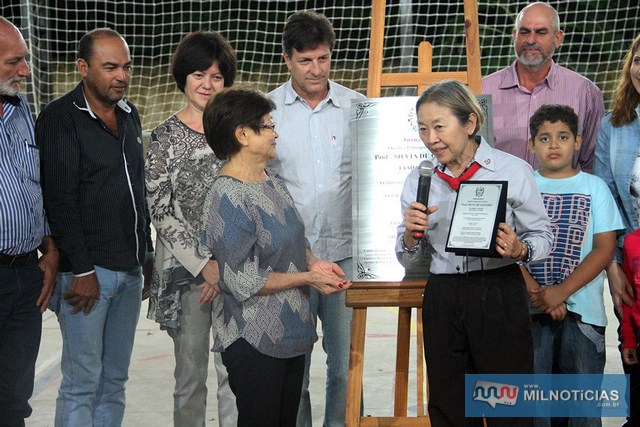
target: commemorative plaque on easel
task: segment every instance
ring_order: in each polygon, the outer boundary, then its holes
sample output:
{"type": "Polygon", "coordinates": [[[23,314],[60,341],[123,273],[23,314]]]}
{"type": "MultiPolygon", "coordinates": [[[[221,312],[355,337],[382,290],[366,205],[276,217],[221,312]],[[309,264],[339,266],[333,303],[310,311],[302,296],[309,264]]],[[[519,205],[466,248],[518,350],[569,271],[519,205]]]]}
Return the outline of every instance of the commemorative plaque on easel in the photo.
{"type": "Polygon", "coordinates": [[[445,251],[461,256],[492,257],[502,257],[495,249],[497,232],[499,223],[505,222],[508,181],[467,181],[460,184],[446,244],[445,251]]]}
{"type": "Polygon", "coordinates": [[[405,179],[411,170],[415,168],[425,159],[433,159],[433,155],[426,148],[419,138],[415,106],[418,97],[386,97],[352,102],[351,119],[352,152],[353,254],[354,268],[353,279],[359,281],[401,281],[405,275],[405,269],[397,260],[395,252],[396,228],[402,221],[400,197],[405,179]]]}
{"type": "MultiPolygon", "coordinates": [[[[354,270],[351,277],[358,281],[400,281],[409,274],[421,275],[422,271],[408,272],[398,262],[395,254],[396,228],[402,221],[400,198],[404,182],[408,174],[425,159],[436,161],[420,139],[415,106],[418,96],[399,97],[372,98],[352,101],[351,118],[353,237],[353,260],[354,270]]],[[[492,120],[485,120],[479,133],[493,146],[492,120]]],[[[490,95],[478,95],[478,100],[488,118],[492,116],[490,95]]],[[[428,263],[423,266],[428,272],[428,263]]],[[[424,244],[424,250],[428,250],[428,246],[424,244]]]]}

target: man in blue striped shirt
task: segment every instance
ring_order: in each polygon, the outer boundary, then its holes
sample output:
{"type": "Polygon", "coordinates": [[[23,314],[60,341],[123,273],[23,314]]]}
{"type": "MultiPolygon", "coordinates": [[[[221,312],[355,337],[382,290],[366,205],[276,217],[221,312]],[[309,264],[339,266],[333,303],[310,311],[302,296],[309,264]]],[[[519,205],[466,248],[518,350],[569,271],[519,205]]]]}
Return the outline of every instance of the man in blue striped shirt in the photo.
{"type": "Polygon", "coordinates": [[[35,144],[33,120],[26,99],[19,92],[21,83],[30,73],[26,58],[28,52],[26,44],[18,29],[5,18],[0,17],[0,426],[24,426],[24,419],[30,415],[32,410],[28,402],[33,390],[35,365],[40,343],[42,324],[41,314],[46,310],[54,286],[58,263],[58,252],[49,231],[44,213],[40,179],[38,148],[35,144]],[[43,253],[42,257],[38,258],[38,248],[43,253]]]}

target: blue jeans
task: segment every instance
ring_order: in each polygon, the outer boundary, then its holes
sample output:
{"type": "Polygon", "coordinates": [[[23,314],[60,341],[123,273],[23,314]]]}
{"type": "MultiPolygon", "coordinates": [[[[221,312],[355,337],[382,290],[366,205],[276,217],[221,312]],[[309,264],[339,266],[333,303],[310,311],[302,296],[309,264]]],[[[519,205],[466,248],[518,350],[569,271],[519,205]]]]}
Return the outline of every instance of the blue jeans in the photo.
{"type": "Polygon", "coordinates": [[[63,345],[61,361],[62,380],[56,403],[55,427],[78,427],[82,426],[105,427],[120,426],[124,415],[125,401],[125,390],[135,333],[141,307],[142,273],[141,268],[137,267],[129,271],[114,271],[95,266],[95,270],[100,286],[100,297],[89,314],[85,316],[82,311],[72,316],[70,311],[72,306],[64,300],[63,295],[71,286],[73,273],[59,273],[55,295],[54,305],[62,333],[63,345]]]}
{"type": "MultiPolygon", "coordinates": [[[[346,296],[344,292],[327,296],[322,295],[311,287],[310,292],[310,305],[314,317],[319,318],[322,324],[322,345],[327,357],[326,397],[324,423],[324,427],[343,427],[345,422],[346,400],[350,344],[352,309],[345,305],[346,296]]],[[[311,354],[307,354],[305,364],[305,370],[297,424],[298,427],[308,427],[312,425],[310,393],[308,389],[309,383],[309,372],[311,360],[311,354]]],[[[337,263],[350,277],[352,269],[352,258],[348,258],[337,263]]]]}
{"type": "MultiPolygon", "coordinates": [[[[571,313],[562,321],[552,321],[549,315],[532,315],[532,333],[534,348],[534,374],[548,374],[552,373],[565,374],[603,374],[606,359],[605,338],[605,328],[584,323],[578,319],[576,315],[571,313]]],[[[602,425],[601,418],[574,418],[566,420],[543,418],[537,418],[536,427],[544,427],[552,425],[567,425],[573,427],[598,427],[602,425]]]]}
{"type": "Polygon", "coordinates": [[[24,418],[29,417],[32,411],[28,401],[33,393],[35,366],[41,338],[42,316],[36,303],[42,287],[43,271],[36,265],[37,260],[34,256],[34,261],[32,265],[16,268],[5,266],[0,266],[0,425],[9,425],[14,426],[24,425],[24,418]]]}

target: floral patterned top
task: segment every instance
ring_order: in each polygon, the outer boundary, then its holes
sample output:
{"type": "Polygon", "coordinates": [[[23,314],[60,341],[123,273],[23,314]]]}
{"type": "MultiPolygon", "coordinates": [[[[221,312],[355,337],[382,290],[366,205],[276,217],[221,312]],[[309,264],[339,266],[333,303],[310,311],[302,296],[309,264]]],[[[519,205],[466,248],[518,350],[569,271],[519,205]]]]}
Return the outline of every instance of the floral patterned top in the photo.
{"type": "Polygon", "coordinates": [[[203,202],[223,162],[218,159],[206,142],[205,135],[190,128],[180,121],[176,115],[172,115],[153,130],[146,160],[145,177],[148,204],[152,223],[157,233],[155,257],[147,318],[157,321],[163,328],[177,328],[180,305],[180,294],[182,289],[187,289],[192,284],[201,284],[204,280],[201,276],[197,277],[209,259],[211,255],[206,247],[199,247],[200,231],[202,227],[202,210],[203,202]]]}
{"type": "Polygon", "coordinates": [[[314,320],[309,305],[309,286],[299,286],[264,295],[258,294],[268,280],[270,272],[294,273],[307,271],[306,254],[309,244],[305,236],[304,225],[283,180],[272,171],[267,170],[268,180],[246,183],[229,176],[221,176],[216,179],[204,205],[204,218],[203,243],[212,251],[219,263],[221,296],[223,300],[223,309],[216,319],[214,343],[214,351],[221,352],[238,339],[243,338],[260,353],[277,358],[288,358],[311,352],[314,343],[317,339],[314,320]]]}

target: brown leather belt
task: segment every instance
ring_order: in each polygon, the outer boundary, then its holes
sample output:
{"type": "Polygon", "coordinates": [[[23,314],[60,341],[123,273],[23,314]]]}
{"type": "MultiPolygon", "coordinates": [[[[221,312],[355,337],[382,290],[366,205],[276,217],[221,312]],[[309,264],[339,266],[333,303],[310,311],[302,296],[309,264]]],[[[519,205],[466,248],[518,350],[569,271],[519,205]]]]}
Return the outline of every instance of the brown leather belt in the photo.
{"type": "Polygon", "coordinates": [[[0,253],[0,265],[3,265],[11,267],[22,267],[28,264],[36,264],[38,258],[37,254],[37,250],[24,254],[14,255],[8,255],[0,253]]]}

